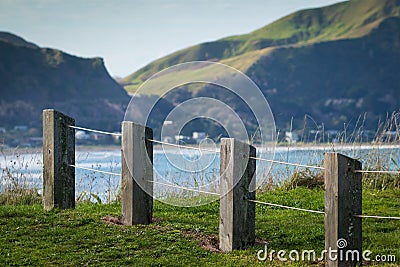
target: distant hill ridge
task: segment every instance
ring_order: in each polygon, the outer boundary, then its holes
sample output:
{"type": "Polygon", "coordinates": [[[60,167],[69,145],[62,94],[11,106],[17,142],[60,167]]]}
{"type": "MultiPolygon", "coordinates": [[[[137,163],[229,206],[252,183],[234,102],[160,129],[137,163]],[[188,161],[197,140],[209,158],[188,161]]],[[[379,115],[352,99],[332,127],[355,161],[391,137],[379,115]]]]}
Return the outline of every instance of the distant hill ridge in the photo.
{"type": "MultiPolygon", "coordinates": [[[[400,34],[400,0],[352,0],[325,7],[298,11],[250,33],[242,35],[228,37],[186,48],[154,61],[146,66],[128,76],[121,81],[127,91],[133,93],[148,78],[155,73],[169,66],[187,61],[202,60],[211,60],[227,64],[242,71],[255,80],[269,101],[279,128],[289,128],[291,118],[294,117],[295,127],[301,127],[305,113],[324,123],[327,127],[342,128],[344,123],[356,120],[358,115],[367,113],[370,128],[374,128],[379,118],[385,117],[388,112],[399,110],[400,99],[398,77],[400,73],[400,34]]],[[[193,96],[206,93],[202,92],[192,92],[193,96]]],[[[222,94],[216,97],[223,99],[222,94]]],[[[147,93],[158,94],[154,91],[147,93]]]]}
{"type": "Polygon", "coordinates": [[[76,118],[78,124],[97,127],[107,130],[114,130],[119,129],[126,105],[129,101],[129,97],[120,85],[111,78],[107,71],[101,58],[86,59],[73,56],[56,49],[42,48],[15,35],[5,32],[0,32],[0,86],[1,90],[0,107],[0,127],[10,127],[14,125],[25,125],[39,129],[41,125],[41,110],[47,108],[53,108],[64,112],[76,118]]]}
{"type": "Polygon", "coordinates": [[[6,32],[0,32],[0,41],[4,42],[8,42],[8,43],[19,46],[23,46],[31,48],[39,48],[38,46],[32,43],[28,42],[24,39],[16,35],[6,32]]]}

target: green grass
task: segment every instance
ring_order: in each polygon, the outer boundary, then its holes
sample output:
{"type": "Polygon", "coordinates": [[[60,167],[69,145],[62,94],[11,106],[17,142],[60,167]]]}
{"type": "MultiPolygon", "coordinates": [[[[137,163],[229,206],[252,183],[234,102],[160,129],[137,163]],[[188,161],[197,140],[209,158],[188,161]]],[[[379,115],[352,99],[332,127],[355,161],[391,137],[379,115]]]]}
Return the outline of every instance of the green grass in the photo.
{"type": "MultiPolygon", "coordinates": [[[[258,242],[255,246],[246,250],[229,253],[212,252],[201,245],[207,244],[211,247],[217,245],[219,214],[219,207],[217,202],[204,206],[188,208],[170,206],[159,202],[155,202],[153,216],[157,219],[152,224],[127,227],[107,224],[102,218],[106,216],[120,216],[121,204],[102,205],[90,204],[80,204],[73,210],[58,210],[45,212],[40,205],[10,205],[0,206],[0,266],[40,265],[53,266],[65,265],[70,266],[96,265],[111,266],[268,266],[272,265],[269,261],[261,262],[256,259],[256,252],[265,246],[260,241],[267,241],[269,248],[277,250],[306,249],[322,250],[324,246],[324,215],[268,207],[256,204],[256,234],[258,242]]],[[[389,254],[397,254],[398,263],[400,258],[400,221],[363,219],[363,249],[371,249],[374,253],[389,254]]],[[[314,189],[299,188],[292,190],[278,189],[257,195],[259,200],[318,210],[323,210],[323,189],[314,189]]],[[[399,216],[400,204],[400,192],[395,190],[377,191],[364,191],[363,202],[363,213],[368,214],[375,214],[399,216]]],[[[292,266],[308,266],[308,262],[291,262],[292,266]]],[[[289,264],[275,261],[272,266],[285,266],[289,264]]]]}

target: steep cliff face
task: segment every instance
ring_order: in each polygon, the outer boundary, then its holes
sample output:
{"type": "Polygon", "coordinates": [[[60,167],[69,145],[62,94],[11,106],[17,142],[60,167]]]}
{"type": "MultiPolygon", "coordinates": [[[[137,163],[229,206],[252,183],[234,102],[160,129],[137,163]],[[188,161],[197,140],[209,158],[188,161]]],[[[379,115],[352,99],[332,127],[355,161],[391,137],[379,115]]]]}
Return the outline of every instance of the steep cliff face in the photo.
{"type": "Polygon", "coordinates": [[[76,118],[78,124],[112,130],[118,129],[124,113],[125,107],[129,101],[129,97],[123,88],[110,77],[101,58],[86,59],[72,56],[56,49],[42,48],[28,42],[17,36],[7,33],[0,33],[0,89],[1,93],[0,104],[0,125],[6,127],[19,124],[27,125],[33,127],[40,127],[41,121],[41,111],[45,108],[53,108],[64,112],[76,118]]]}

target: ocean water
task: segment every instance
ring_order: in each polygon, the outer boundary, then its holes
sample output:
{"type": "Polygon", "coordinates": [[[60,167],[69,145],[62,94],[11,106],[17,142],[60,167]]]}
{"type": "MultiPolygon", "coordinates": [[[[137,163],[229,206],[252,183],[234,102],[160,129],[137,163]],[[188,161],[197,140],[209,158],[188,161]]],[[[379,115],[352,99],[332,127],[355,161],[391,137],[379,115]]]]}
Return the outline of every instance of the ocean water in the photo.
{"type": "MultiPolygon", "coordinates": [[[[154,193],[157,198],[172,192],[177,193],[187,190],[180,187],[200,189],[204,191],[217,192],[219,180],[219,150],[214,153],[188,149],[168,149],[164,151],[160,148],[155,148],[153,157],[154,187],[154,193]]],[[[339,152],[351,157],[359,159],[365,166],[382,166],[386,170],[400,170],[400,146],[361,146],[325,147],[317,146],[315,147],[277,147],[274,152],[264,149],[258,149],[257,158],[259,158],[304,165],[323,166],[324,152],[339,152]]],[[[0,154],[0,167],[1,171],[0,190],[4,190],[11,183],[20,183],[36,189],[41,193],[42,185],[42,172],[43,166],[41,153],[26,152],[19,150],[0,154]]],[[[114,199],[120,190],[120,176],[105,174],[77,168],[75,173],[76,189],[76,197],[89,197],[92,193],[107,202],[114,199]]],[[[121,153],[119,149],[113,150],[90,150],[82,151],[78,149],[75,157],[77,166],[119,174],[121,170],[121,153]]],[[[305,168],[298,166],[290,166],[257,160],[257,186],[262,186],[266,183],[279,184],[290,178],[291,174],[296,170],[305,168]]],[[[309,172],[318,172],[322,170],[309,168],[309,172]]]]}

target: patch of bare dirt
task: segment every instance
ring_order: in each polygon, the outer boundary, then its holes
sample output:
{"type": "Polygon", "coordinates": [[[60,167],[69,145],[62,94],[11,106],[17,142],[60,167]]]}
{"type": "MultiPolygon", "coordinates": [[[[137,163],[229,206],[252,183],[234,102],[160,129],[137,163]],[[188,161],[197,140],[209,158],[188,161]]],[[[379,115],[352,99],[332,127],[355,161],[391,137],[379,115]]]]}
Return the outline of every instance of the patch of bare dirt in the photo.
{"type": "Polygon", "coordinates": [[[220,253],[221,251],[219,248],[219,242],[218,237],[214,235],[210,235],[202,234],[201,233],[188,230],[183,230],[182,233],[183,236],[191,238],[198,240],[200,246],[205,249],[210,251],[220,253]]]}
{"type": "Polygon", "coordinates": [[[105,221],[105,223],[112,225],[123,226],[124,224],[123,225],[122,217],[121,217],[106,216],[101,219],[105,221]]]}
{"type": "MultiPolygon", "coordinates": [[[[111,225],[124,226],[122,217],[121,216],[117,217],[110,216],[106,216],[101,219],[106,223],[111,225]]],[[[159,223],[164,221],[166,219],[160,218],[152,218],[152,223],[159,223]]]]}

